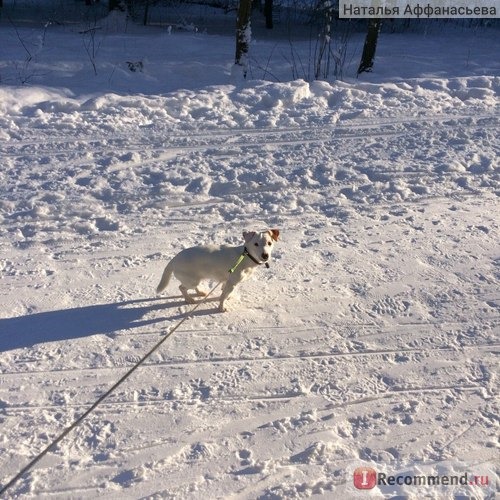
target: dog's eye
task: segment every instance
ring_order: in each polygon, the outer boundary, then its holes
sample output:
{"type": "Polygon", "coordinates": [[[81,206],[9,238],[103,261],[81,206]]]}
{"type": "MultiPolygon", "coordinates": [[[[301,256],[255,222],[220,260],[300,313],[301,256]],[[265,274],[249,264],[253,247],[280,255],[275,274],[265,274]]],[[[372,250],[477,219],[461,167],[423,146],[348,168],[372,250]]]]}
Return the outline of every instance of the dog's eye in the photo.
{"type": "Polygon", "coordinates": [[[259,246],[259,244],[257,242],[253,245],[258,246],[259,246]]]}
{"type": "Polygon", "coordinates": [[[269,242],[267,243],[269,247],[270,246],[272,245],[272,242],[269,242]]]}

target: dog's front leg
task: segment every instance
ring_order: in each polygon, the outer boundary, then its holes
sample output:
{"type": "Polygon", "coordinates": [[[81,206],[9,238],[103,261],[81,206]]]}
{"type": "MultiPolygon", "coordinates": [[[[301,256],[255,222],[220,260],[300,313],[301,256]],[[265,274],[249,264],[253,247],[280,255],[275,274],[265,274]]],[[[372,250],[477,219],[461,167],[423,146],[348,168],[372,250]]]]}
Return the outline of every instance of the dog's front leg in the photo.
{"type": "Polygon", "coordinates": [[[221,312],[226,312],[227,310],[225,303],[228,298],[233,291],[237,283],[230,279],[223,285],[222,293],[220,297],[219,310],[221,312]]]}

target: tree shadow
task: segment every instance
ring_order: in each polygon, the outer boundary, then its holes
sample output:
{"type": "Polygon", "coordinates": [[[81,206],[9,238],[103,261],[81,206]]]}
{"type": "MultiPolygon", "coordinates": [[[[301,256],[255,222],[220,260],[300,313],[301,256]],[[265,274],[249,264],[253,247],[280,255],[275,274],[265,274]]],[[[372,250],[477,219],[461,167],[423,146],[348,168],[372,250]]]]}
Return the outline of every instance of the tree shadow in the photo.
{"type": "Polygon", "coordinates": [[[181,296],[168,297],[132,300],[108,304],[103,304],[67,309],[43,312],[19,317],[0,319],[0,352],[29,347],[37,344],[81,338],[97,334],[105,334],[110,335],[120,330],[134,329],[169,321],[174,321],[188,316],[212,314],[213,310],[198,310],[193,313],[189,311],[171,316],[162,316],[149,319],[143,319],[147,314],[155,311],[166,310],[187,305],[181,296]],[[177,299],[172,302],[167,299],[177,299]]]}

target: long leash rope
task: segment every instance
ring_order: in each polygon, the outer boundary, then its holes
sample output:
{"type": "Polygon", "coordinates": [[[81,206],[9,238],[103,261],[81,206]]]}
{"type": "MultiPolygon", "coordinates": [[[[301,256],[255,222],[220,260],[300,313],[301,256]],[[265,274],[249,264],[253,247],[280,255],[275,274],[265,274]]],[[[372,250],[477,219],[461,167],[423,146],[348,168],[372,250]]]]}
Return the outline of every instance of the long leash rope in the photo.
{"type": "Polygon", "coordinates": [[[202,305],[203,305],[219,286],[222,282],[219,282],[208,292],[206,296],[195,305],[169,332],[165,334],[159,342],[149,351],[131,368],[111,387],[103,394],[78,418],[68,427],[54,440],[43,450],[36,456],[23,468],[6,484],[0,487],[0,497],[29,471],[46,455],[56,446],[73,430],[78,426],[110,395],[131,375],[158,349],[162,346],[165,341],[202,305]]]}

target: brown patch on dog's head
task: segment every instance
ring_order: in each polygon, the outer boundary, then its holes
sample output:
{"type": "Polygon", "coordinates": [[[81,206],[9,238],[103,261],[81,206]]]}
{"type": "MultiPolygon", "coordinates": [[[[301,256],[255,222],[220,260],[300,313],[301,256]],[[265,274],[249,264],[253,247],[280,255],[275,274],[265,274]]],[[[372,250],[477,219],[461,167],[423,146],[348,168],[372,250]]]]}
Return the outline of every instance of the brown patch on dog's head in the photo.
{"type": "Polygon", "coordinates": [[[278,241],[279,236],[280,232],[278,229],[272,229],[267,232],[271,235],[271,236],[273,240],[278,241]]]}

